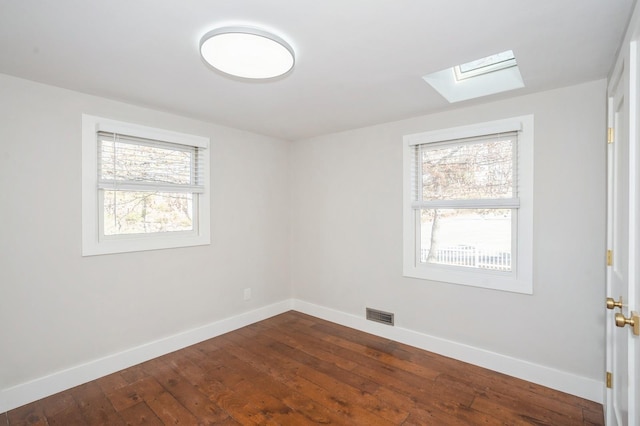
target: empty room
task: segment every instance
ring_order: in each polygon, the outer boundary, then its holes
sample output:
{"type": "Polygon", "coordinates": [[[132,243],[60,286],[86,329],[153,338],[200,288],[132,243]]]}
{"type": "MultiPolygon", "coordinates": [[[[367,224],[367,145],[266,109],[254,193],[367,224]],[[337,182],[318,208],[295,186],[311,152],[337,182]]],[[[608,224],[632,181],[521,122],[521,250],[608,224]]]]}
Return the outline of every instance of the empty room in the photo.
{"type": "Polygon", "coordinates": [[[451,0],[234,0],[109,0],[0,0],[0,425],[222,424],[227,425],[640,425],[640,11],[635,0],[451,0]]]}

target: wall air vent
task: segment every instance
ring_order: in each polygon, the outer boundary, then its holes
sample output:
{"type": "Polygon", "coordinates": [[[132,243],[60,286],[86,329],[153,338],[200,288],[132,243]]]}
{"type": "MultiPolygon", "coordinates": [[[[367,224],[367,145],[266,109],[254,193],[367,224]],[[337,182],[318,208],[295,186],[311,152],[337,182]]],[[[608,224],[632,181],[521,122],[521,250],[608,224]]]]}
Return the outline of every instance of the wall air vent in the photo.
{"type": "Polygon", "coordinates": [[[394,314],[370,308],[366,308],[366,319],[369,320],[389,325],[394,325],[394,314]]]}

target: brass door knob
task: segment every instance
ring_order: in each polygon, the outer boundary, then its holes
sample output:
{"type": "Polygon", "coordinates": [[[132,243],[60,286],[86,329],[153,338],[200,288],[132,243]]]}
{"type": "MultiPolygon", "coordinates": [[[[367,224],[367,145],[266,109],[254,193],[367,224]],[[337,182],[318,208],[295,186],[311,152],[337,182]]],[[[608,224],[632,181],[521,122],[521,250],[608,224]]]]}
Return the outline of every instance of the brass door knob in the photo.
{"type": "Polygon", "coordinates": [[[630,318],[626,318],[622,313],[615,313],[615,323],[617,327],[624,327],[627,325],[631,325],[634,335],[640,335],[640,317],[637,312],[632,312],[630,318]]]}
{"type": "Polygon", "coordinates": [[[613,298],[609,297],[606,300],[606,307],[611,310],[615,308],[619,308],[622,309],[623,303],[622,298],[621,296],[617,302],[613,298]]]}

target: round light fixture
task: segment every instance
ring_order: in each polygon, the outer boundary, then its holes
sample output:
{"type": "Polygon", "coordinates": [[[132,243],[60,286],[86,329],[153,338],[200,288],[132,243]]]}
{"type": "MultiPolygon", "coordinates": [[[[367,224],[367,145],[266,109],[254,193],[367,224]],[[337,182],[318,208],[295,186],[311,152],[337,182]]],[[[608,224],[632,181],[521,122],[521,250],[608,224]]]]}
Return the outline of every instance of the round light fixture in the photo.
{"type": "Polygon", "coordinates": [[[293,68],[295,61],[294,52],[290,45],[280,38],[263,30],[245,27],[225,27],[210,31],[203,36],[200,43],[200,53],[204,60],[211,66],[221,72],[232,76],[249,79],[268,79],[278,77],[287,73],[293,68]]]}

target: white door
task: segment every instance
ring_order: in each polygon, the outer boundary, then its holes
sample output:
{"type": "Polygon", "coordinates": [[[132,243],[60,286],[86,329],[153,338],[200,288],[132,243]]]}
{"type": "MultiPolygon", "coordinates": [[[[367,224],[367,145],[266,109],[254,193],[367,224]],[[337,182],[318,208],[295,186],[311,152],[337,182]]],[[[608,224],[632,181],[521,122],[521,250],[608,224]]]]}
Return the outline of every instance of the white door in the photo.
{"type": "Polygon", "coordinates": [[[611,373],[611,385],[606,392],[605,416],[607,425],[625,425],[640,426],[640,390],[639,386],[640,368],[640,336],[634,335],[634,327],[628,323],[633,321],[640,326],[640,319],[633,316],[634,312],[640,311],[640,292],[638,283],[639,239],[639,208],[638,151],[638,97],[637,93],[638,73],[637,43],[633,41],[622,48],[621,56],[609,85],[609,126],[612,130],[612,140],[608,147],[608,215],[607,242],[610,253],[607,270],[607,296],[613,300],[608,301],[606,320],[606,349],[607,371],[611,373]]]}

